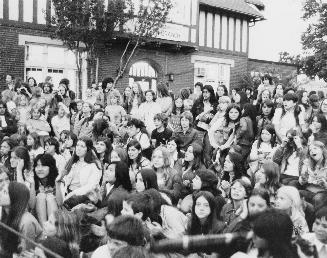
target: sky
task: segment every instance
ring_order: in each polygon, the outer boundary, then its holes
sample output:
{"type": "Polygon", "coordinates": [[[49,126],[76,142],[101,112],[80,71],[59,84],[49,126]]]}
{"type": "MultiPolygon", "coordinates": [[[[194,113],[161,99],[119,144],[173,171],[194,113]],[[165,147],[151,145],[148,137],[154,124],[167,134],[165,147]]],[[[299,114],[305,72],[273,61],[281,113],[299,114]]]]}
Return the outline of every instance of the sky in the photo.
{"type": "Polygon", "coordinates": [[[302,4],[303,0],[261,0],[266,6],[265,11],[262,12],[266,20],[258,22],[252,27],[250,29],[249,57],[252,58],[273,61],[278,61],[279,57],[278,52],[286,51],[293,55],[300,54],[302,50],[301,41],[301,35],[306,29],[307,23],[301,19],[303,13],[302,8],[302,4]]]}

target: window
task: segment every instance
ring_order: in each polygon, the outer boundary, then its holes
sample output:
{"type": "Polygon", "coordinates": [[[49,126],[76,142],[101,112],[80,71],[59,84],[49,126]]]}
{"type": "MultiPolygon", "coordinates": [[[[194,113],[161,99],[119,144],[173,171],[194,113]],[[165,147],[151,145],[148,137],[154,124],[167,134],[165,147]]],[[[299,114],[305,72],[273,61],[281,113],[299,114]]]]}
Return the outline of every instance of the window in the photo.
{"type": "MultiPolygon", "coordinates": [[[[70,86],[72,90],[78,93],[78,89],[77,85],[78,79],[78,75],[76,65],[76,61],[74,52],[70,51],[62,46],[51,45],[43,44],[27,44],[25,47],[25,74],[26,78],[30,77],[34,77],[38,83],[43,82],[46,76],[51,76],[53,80],[55,90],[58,86],[61,79],[66,78],[70,79],[70,86]]],[[[87,77],[87,65],[85,59],[82,66],[82,86],[86,89],[87,77]]],[[[86,91],[83,88],[82,92],[86,91]]],[[[87,57],[83,55],[83,58],[87,57]]]]}
{"type": "Polygon", "coordinates": [[[139,61],[139,62],[134,63],[131,67],[129,71],[129,84],[131,87],[134,82],[139,82],[141,85],[143,91],[150,89],[156,91],[157,79],[157,73],[155,69],[147,62],[143,61],[139,61]]]}

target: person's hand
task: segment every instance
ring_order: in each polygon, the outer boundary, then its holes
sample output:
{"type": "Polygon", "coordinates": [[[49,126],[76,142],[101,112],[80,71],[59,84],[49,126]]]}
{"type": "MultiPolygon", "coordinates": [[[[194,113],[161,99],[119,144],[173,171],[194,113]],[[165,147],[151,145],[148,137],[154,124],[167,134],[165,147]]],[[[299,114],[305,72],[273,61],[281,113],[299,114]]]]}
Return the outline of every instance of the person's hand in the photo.
{"type": "Polygon", "coordinates": [[[163,230],[160,224],[156,222],[150,222],[152,221],[148,218],[145,222],[146,225],[149,230],[151,235],[156,235],[160,234],[163,230]]]}
{"type": "Polygon", "coordinates": [[[215,162],[219,164],[219,160],[221,155],[219,154],[221,154],[220,150],[222,149],[218,150],[217,151],[215,159],[215,162]]]}
{"type": "Polygon", "coordinates": [[[221,183],[221,188],[226,192],[228,192],[231,186],[229,182],[225,180],[222,180],[221,183]]]}
{"type": "Polygon", "coordinates": [[[293,139],[295,144],[296,144],[297,148],[301,148],[302,146],[301,138],[297,135],[296,136],[295,135],[293,139]]]}
{"type": "Polygon", "coordinates": [[[327,182],[325,178],[320,178],[317,180],[317,184],[324,188],[327,188],[327,182]]]}
{"type": "Polygon", "coordinates": [[[289,140],[288,137],[283,137],[281,145],[281,147],[285,147],[287,144],[289,140]]]}

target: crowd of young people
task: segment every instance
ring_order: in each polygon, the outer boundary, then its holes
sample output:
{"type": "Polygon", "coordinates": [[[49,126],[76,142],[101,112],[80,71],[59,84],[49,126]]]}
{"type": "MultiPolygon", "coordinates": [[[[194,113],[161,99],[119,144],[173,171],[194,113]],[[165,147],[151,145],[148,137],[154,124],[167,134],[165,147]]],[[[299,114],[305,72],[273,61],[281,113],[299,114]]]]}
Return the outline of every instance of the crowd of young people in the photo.
{"type": "Polygon", "coordinates": [[[257,89],[232,89],[230,93],[223,84],[216,88],[196,82],[194,89],[186,88],[172,93],[166,83],[158,83],[156,92],[149,90],[143,91],[138,81],[125,88],[122,93],[114,87],[112,78],[105,78],[100,85],[92,84],[81,101],[69,87],[69,80],[63,78],[58,85],[53,85],[51,77],[38,84],[32,76],[26,82],[7,74],[7,89],[1,93],[0,110],[1,163],[0,170],[0,192],[1,222],[24,235],[19,236],[0,226],[1,257],[53,257],[28,240],[36,241],[63,257],[156,257],[165,255],[171,257],[262,257],[266,258],[327,257],[327,100],[322,94],[271,83],[269,76],[263,78],[257,89]],[[180,253],[151,253],[148,247],[151,242],[166,239],[179,239],[185,236],[249,232],[253,231],[253,239],[242,239],[206,252],[190,253],[183,249],[180,253]]]}

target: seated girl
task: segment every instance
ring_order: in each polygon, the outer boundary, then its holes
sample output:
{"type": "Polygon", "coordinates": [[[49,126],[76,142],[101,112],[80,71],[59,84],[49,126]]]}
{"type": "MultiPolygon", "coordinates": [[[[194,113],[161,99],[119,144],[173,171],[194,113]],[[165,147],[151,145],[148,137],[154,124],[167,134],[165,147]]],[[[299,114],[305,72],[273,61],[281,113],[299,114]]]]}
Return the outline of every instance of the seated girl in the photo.
{"type": "Polygon", "coordinates": [[[26,128],[29,133],[31,133],[36,132],[38,135],[43,136],[49,135],[49,133],[51,130],[51,128],[49,124],[46,120],[41,117],[41,109],[37,108],[33,108],[31,111],[31,118],[26,121],[26,128]]]}
{"type": "Polygon", "coordinates": [[[29,154],[32,161],[36,158],[37,155],[45,153],[44,152],[44,148],[41,146],[40,137],[36,132],[32,132],[34,133],[29,133],[27,137],[27,147],[29,150],[29,154]]]}
{"type": "Polygon", "coordinates": [[[64,204],[67,208],[71,209],[78,204],[82,203],[97,202],[97,197],[96,190],[99,184],[101,177],[101,165],[99,161],[96,157],[93,151],[93,143],[91,139],[87,137],[83,137],[78,140],[76,147],[76,151],[66,166],[66,169],[68,173],[62,180],[57,180],[64,184],[64,188],[66,194],[64,198],[64,204]]]}
{"type": "Polygon", "coordinates": [[[34,164],[34,175],[36,198],[36,213],[39,221],[42,226],[46,220],[47,221],[50,215],[54,213],[58,208],[57,202],[61,197],[60,189],[56,188],[56,184],[55,180],[58,175],[58,170],[56,166],[56,162],[54,158],[49,154],[41,154],[36,157],[34,164]]]}

